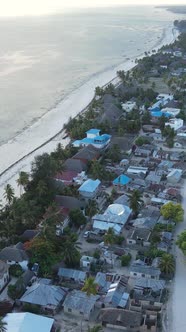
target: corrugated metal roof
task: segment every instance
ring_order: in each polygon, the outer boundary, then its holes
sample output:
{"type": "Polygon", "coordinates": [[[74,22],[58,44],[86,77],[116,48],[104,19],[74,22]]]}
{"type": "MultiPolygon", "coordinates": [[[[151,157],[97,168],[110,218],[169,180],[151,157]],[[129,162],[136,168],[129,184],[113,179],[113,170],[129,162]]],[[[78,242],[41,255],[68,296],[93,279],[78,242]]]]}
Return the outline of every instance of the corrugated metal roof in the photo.
{"type": "Polygon", "coordinates": [[[76,270],[65,268],[60,268],[58,274],[59,277],[62,277],[70,279],[70,278],[75,280],[76,281],[84,281],[86,278],[86,272],[80,271],[81,270],[76,270]]]}

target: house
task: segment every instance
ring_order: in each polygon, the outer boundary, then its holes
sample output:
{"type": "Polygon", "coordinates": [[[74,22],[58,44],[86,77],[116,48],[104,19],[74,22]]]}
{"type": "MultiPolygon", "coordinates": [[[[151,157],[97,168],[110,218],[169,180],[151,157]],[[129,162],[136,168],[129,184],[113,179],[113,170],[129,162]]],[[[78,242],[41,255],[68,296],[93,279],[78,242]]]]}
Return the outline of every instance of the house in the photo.
{"type": "Polygon", "coordinates": [[[101,322],[104,327],[108,327],[111,330],[115,329],[130,332],[139,332],[143,331],[142,327],[143,323],[143,318],[142,313],[131,311],[125,309],[111,308],[106,308],[101,310],[99,317],[99,321],[101,322]]]}
{"type": "Polygon", "coordinates": [[[95,180],[89,179],[82,184],[78,190],[81,196],[86,199],[94,199],[97,194],[100,188],[101,181],[99,179],[95,180]]]}
{"type": "Polygon", "coordinates": [[[20,242],[15,245],[3,248],[0,252],[0,260],[4,261],[5,262],[9,265],[19,264],[25,272],[26,269],[27,271],[29,260],[28,256],[26,252],[23,248],[23,246],[20,242]]]}
{"type": "Polygon", "coordinates": [[[151,204],[155,206],[161,206],[170,202],[171,201],[162,198],[156,197],[152,197],[151,200],[151,204]]]}
{"type": "Polygon", "coordinates": [[[0,261],[0,291],[6,286],[9,281],[9,265],[4,262],[5,261],[0,261]]]}
{"type": "Polygon", "coordinates": [[[117,282],[111,283],[106,295],[104,301],[105,306],[110,306],[124,308],[126,307],[129,299],[129,295],[126,291],[126,289],[128,282],[128,277],[124,277],[123,275],[117,282]]]}
{"type": "Polygon", "coordinates": [[[162,109],[163,113],[167,113],[171,114],[172,117],[175,117],[180,113],[181,109],[172,107],[166,107],[162,109]]]}
{"type": "Polygon", "coordinates": [[[87,269],[85,270],[90,270],[90,268],[91,264],[96,262],[96,259],[94,257],[88,256],[83,255],[80,259],[80,268],[87,269]]]}
{"type": "Polygon", "coordinates": [[[155,279],[159,279],[159,277],[161,273],[160,269],[156,268],[152,266],[142,265],[144,266],[136,264],[132,264],[130,270],[130,276],[133,277],[137,278],[141,277],[155,279]]]}
{"type": "Polygon", "coordinates": [[[141,147],[137,147],[134,153],[136,155],[134,156],[146,158],[150,156],[153,150],[154,149],[143,147],[143,146],[141,147]]]}
{"type": "Polygon", "coordinates": [[[182,127],[183,125],[183,120],[179,118],[177,119],[178,118],[173,118],[168,121],[170,122],[166,122],[165,125],[165,126],[169,126],[176,131],[182,127]]]}
{"type": "Polygon", "coordinates": [[[120,167],[124,168],[129,164],[129,160],[127,159],[122,159],[120,162],[120,167]]]}
{"type": "Polygon", "coordinates": [[[97,300],[98,302],[99,296],[97,295],[91,295],[89,296],[84,292],[78,290],[74,290],[69,292],[63,304],[63,306],[64,312],[70,314],[81,317],[84,319],[89,320],[89,319],[91,315],[94,310],[97,300]]]}
{"type": "Polygon", "coordinates": [[[106,293],[108,290],[110,286],[113,281],[114,277],[107,274],[105,273],[99,272],[96,274],[95,281],[95,282],[98,286],[99,292],[104,293],[106,293]]]}
{"type": "Polygon", "coordinates": [[[160,294],[161,292],[165,287],[165,281],[163,280],[152,279],[143,277],[144,278],[136,278],[135,280],[134,287],[134,291],[139,294],[149,294],[153,293],[156,294],[160,294]]]}
{"type": "Polygon", "coordinates": [[[9,332],[52,332],[52,328],[54,324],[54,319],[26,312],[22,312],[24,313],[11,313],[7,314],[5,318],[3,318],[3,322],[7,323],[6,324],[6,331],[9,332]]]}
{"type": "Polygon", "coordinates": [[[97,160],[100,156],[100,150],[91,145],[87,145],[89,146],[86,146],[76,153],[72,158],[73,159],[79,160],[85,164],[86,166],[89,161],[97,160]]]}
{"type": "Polygon", "coordinates": [[[55,182],[59,185],[61,184],[64,185],[69,186],[67,185],[72,185],[74,182],[74,178],[77,177],[78,173],[76,171],[72,171],[66,170],[62,172],[58,172],[54,177],[55,182]]]}
{"type": "Polygon", "coordinates": [[[72,171],[76,171],[74,172],[81,173],[82,171],[86,171],[87,167],[85,163],[78,159],[68,158],[70,159],[68,159],[64,162],[64,166],[65,170],[72,171]]]}
{"type": "Polygon", "coordinates": [[[129,207],[121,204],[112,204],[105,210],[104,214],[97,214],[92,218],[93,224],[93,229],[97,229],[107,231],[110,227],[111,229],[112,227],[116,234],[119,234],[131,215],[132,211],[129,207]]]}
{"type": "Polygon", "coordinates": [[[126,241],[127,239],[127,244],[132,245],[149,246],[150,246],[150,241],[151,231],[149,229],[143,228],[134,228],[129,231],[126,241]]]}
{"type": "Polygon", "coordinates": [[[160,184],[161,179],[161,175],[160,175],[155,171],[150,171],[150,172],[145,179],[148,185],[153,184],[160,184]]]}
{"type": "Polygon", "coordinates": [[[78,283],[84,283],[87,277],[86,272],[85,272],[78,270],[71,269],[65,268],[59,268],[58,275],[59,278],[63,280],[72,281],[78,283]]]}
{"type": "Polygon", "coordinates": [[[121,190],[125,188],[126,186],[131,180],[130,178],[123,174],[119,176],[113,180],[113,184],[114,186],[117,190],[121,190]]]}
{"type": "Polygon", "coordinates": [[[129,196],[128,196],[124,194],[120,196],[112,203],[117,204],[121,204],[126,206],[130,206],[130,201],[129,196]]]}
{"type": "Polygon", "coordinates": [[[115,103],[109,104],[107,103],[103,105],[104,111],[103,113],[99,115],[98,120],[97,118],[98,123],[103,123],[107,122],[111,127],[116,126],[119,121],[119,120],[123,114],[123,111],[114,104],[115,103]]]}
{"type": "Polygon", "coordinates": [[[175,50],[173,53],[173,54],[175,57],[179,57],[179,58],[183,56],[183,54],[181,50],[175,50]]]}
{"type": "Polygon", "coordinates": [[[140,228],[144,229],[153,230],[153,229],[157,222],[157,219],[152,217],[140,217],[136,219],[133,221],[132,219],[131,223],[134,225],[132,226],[139,229],[140,228]]]}
{"type": "Polygon", "coordinates": [[[56,195],[55,200],[58,206],[65,209],[70,210],[68,211],[75,209],[79,209],[84,210],[86,203],[83,201],[74,197],[70,196],[68,196],[56,195]]]}
{"type": "Polygon", "coordinates": [[[91,144],[92,145],[96,148],[99,149],[103,149],[109,145],[111,139],[111,135],[107,134],[104,134],[100,135],[100,129],[91,129],[86,132],[87,136],[88,137],[81,139],[83,140],[77,140],[72,143],[73,146],[76,147],[80,147],[87,146],[91,144]]]}
{"type": "Polygon", "coordinates": [[[46,312],[55,313],[58,311],[62,304],[66,296],[68,289],[57,286],[55,286],[48,284],[37,282],[30,287],[29,287],[19,300],[22,305],[26,304],[35,305],[39,307],[42,311],[46,312]]]}
{"type": "Polygon", "coordinates": [[[181,180],[182,174],[183,173],[181,169],[172,169],[168,175],[167,176],[167,182],[170,183],[175,184],[179,182],[181,180]]]}
{"type": "Polygon", "coordinates": [[[129,113],[138,107],[137,106],[137,105],[135,101],[127,101],[126,103],[122,103],[121,105],[124,112],[125,111],[127,113],[129,113]]]}
{"type": "Polygon", "coordinates": [[[128,170],[127,168],[127,172],[130,176],[130,174],[133,175],[142,173],[142,174],[146,175],[148,171],[148,168],[147,167],[133,166],[129,166],[128,170]]]}

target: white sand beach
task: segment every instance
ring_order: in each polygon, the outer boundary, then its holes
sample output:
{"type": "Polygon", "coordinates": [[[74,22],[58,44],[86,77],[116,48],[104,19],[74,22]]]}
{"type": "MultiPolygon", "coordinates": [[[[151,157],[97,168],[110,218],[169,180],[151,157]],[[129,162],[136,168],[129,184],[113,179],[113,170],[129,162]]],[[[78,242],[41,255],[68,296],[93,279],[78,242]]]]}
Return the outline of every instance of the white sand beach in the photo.
{"type": "MultiPolygon", "coordinates": [[[[56,145],[60,142],[64,146],[70,141],[67,139],[63,140],[64,133],[60,133],[64,124],[68,121],[70,117],[74,117],[84,109],[85,109],[92,99],[94,95],[95,86],[102,86],[113,80],[114,83],[117,83],[116,72],[119,70],[129,70],[135,66],[135,58],[129,60],[115,68],[94,76],[91,80],[72,93],[61,102],[53,109],[47,113],[33,125],[21,133],[14,139],[9,141],[0,147],[0,175],[0,199],[3,199],[3,193],[5,185],[9,182],[13,187],[17,195],[20,193],[17,187],[16,180],[20,171],[30,171],[31,162],[33,161],[34,157],[45,152],[50,152],[55,149],[56,145]],[[50,139],[60,132],[53,140],[50,139]],[[37,149],[40,145],[45,145],[38,149],[37,149]],[[31,152],[36,149],[38,151],[31,152]]],[[[178,31],[174,30],[172,23],[166,30],[162,32],[162,39],[159,40],[159,45],[153,48],[157,50],[163,46],[171,43],[178,37],[178,31]]]]}

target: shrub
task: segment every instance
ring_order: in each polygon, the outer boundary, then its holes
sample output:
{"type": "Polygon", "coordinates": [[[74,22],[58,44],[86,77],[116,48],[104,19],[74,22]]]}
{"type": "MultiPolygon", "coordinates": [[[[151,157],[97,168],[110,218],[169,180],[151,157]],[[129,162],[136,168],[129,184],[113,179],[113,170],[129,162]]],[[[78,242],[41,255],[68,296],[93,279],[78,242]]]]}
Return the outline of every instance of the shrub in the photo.
{"type": "Polygon", "coordinates": [[[10,265],[9,271],[10,275],[14,276],[15,277],[20,277],[22,275],[23,271],[22,267],[18,264],[12,264],[14,265],[10,265]]]}
{"type": "Polygon", "coordinates": [[[128,266],[131,260],[131,255],[129,254],[125,255],[124,254],[121,258],[121,265],[124,266],[128,266]]]}
{"type": "Polygon", "coordinates": [[[37,314],[41,313],[40,312],[40,308],[36,305],[31,304],[27,303],[26,302],[23,306],[23,311],[32,313],[37,314]]]}

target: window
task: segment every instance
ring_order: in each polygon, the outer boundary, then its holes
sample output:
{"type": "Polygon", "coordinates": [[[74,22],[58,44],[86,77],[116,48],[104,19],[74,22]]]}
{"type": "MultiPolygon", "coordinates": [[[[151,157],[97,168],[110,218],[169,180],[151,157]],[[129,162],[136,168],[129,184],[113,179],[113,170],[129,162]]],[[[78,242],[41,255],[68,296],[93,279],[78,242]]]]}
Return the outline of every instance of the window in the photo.
{"type": "Polygon", "coordinates": [[[134,276],[137,276],[137,273],[133,273],[134,276]]]}
{"type": "Polygon", "coordinates": [[[130,239],[129,243],[132,244],[133,243],[130,239]]]}
{"type": "Polygon", "coordinates": [[[145,277],[145,274],[142,274],[142,277],[145,277]]]}
{"type": "Polygon", "coordinates": [[[68,308],[68,312],[72,312],[72,309],[68,308]]]}
{"type": "Polygon", "coordinates": [[[155,279],[155,276],[151,276],[151,279],[155,279]]]}
{"type": "Polygon", "coordinates": [[[80,311],[80,314],[83,315],[84,313],[80,311]]]}

